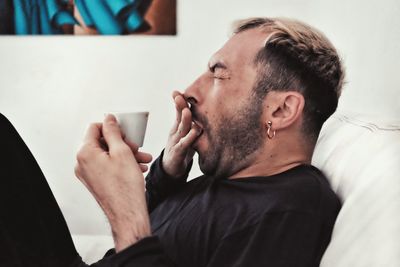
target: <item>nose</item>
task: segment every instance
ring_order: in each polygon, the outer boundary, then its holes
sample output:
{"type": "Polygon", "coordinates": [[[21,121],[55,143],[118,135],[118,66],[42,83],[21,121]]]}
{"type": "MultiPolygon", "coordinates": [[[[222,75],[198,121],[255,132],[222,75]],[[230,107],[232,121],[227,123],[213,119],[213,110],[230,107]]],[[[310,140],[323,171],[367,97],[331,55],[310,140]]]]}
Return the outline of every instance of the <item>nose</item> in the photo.
{"type": "Polygon", "coordinates": [[[196,79],[184,92],[184,96],[187,102],[191,105],[197,105],[201,103],[203,101],[204,97],[205,87],[206,85],[204,80],[204,75],[202,75],[196,79]]]}

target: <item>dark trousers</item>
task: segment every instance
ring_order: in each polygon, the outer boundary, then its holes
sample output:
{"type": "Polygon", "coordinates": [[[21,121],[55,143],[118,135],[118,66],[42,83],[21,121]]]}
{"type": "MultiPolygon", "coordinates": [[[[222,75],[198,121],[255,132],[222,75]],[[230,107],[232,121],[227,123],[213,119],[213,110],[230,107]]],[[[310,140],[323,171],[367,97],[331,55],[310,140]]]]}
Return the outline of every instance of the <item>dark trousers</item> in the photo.
{"type": "Polygon", "coordinates": [[[8,120],[0,113],[0,233],[0,266],[14,267],[59,267],[86,266],[76,251],[64,218],[42,172],[31,153],[17,132],[8,120]]]}

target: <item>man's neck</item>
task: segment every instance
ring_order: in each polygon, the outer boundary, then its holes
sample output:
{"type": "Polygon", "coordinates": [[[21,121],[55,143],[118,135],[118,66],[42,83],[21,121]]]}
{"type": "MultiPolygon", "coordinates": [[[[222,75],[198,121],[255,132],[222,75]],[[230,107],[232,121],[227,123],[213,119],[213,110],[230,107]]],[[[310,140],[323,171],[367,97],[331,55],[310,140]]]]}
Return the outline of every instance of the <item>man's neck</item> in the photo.
{"type": "Polygon", "coordinates": [[[311,164],[312,151],[307,152],[302,150],[294,149],[290,149],[290,151],[281,152],[283,151],[276,152],[270,151],[268,154],[264,151],[258,153],[252,157],[249,161],[249,163],[229,177],[229,179],[233,179],[250,177],[259,176],[269,176],[281,173],[293,168],[299,165],[306,164],[311,164]]]}

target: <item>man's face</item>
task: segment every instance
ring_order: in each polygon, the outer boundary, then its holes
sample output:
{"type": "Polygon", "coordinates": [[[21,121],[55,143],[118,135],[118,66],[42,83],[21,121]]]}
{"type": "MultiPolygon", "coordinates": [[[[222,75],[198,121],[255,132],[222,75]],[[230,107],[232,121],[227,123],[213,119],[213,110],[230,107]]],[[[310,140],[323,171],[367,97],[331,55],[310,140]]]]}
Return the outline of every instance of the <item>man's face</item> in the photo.
{"type": "Polygon", "coordinates": [[[244,31],[235,35],[218,51],[212,57],[209,62],[209,69],[198,78],[184,93],[186,99],[190,102],[194,122],[204,131],[194,143],[193,148],[199,153],[199,165],[204,174],[229,177],[251,162],[251,157],[261,146],[265,137],[261,120],[262,110],[262,101],[253,95],[253,88],[256,82],[257,71],[253,61],[256,54],[262,47],[266,34],[256,29],[244,31]]]}

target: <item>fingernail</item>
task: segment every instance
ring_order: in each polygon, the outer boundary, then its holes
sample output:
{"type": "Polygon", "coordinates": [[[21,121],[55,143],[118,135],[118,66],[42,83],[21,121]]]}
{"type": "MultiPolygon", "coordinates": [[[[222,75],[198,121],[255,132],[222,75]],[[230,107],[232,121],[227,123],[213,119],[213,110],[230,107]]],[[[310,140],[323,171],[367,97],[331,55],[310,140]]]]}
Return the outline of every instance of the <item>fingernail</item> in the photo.
{"type": "Polygon", "coordinates": [[[114,115],[112,114],[106,114],[106,118],[105,119],[111,122],[116,122],[116,119],[114,115]]]}

